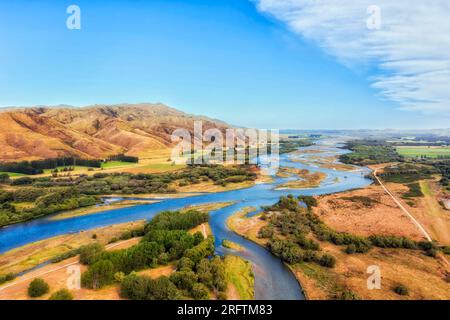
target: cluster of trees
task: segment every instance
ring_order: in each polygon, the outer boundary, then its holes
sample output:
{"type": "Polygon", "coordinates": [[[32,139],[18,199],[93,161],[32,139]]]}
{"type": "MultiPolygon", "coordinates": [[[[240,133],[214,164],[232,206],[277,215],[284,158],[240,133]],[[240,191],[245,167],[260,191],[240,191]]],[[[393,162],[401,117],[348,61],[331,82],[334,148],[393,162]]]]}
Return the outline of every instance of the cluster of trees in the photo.
{"type": "MultiPolygon", "coordinates": [[[[58,167],[65,167],[84,166],[94,168],[101,168],[102,164],[105,161],[101,159],[84,159],[72,157],[61,157],[59,158],[55,158],[39,160],[27,161],[4,163],[0,163],[0,171],[20,173],[30,175],[40,174],[44,172],[45,169],[55,169],[58,167]]],[[[119,161],[135,163],[139,163],[139,157],[127,156],[123,154],[117,154],[119,155],[110,156],[107,161],[119,161]]]]}
{"type": "Polygon", "coordinates": [[[291,240],[284,240],[273,238],[267,244],[268,249],[274,254],[279,257],[284,261],[290,264],[293,264],[303,262],[314,262],[322,266],[331,268],[335,266],[336,260],[334,257],[326,253],[318,253],[319,247],[317,246],[312,246],[318,249],[305,249],[300,246],[298,242],[295,242],[291,240]]]}
{"type": "Polygon", "coordinates": [[[119,155],[110,156],[108,159],[108,161],[120,161],[124,162],[137,163],[139,162],[139,158],[138,157],[123,155],[125,154],[117,154],[119,155]]]}
{"type": "Polygon", "coordinates": [[[384,163],[391,162],[399,162],[404,161],[404,158],[398,154],[395,148],[387,144],[383,141],[375,140],[355,140],[347,142],[345,148],[352,150],[352,153],[346,154],[340,156],[340,161],[347,164],[364,165],[384,163]]]}
{"type": "Polygon", "coordinates": [[[209,216],[207,212],[202,212],[195,210],[188,210],[187,212],[181,211],[165,211],[160,213],[153,218],[150,222],[146,224],[144,230],[146,233],[153,230],[188,230],[208,221],[209,220],[209,216]]]}
{"type": "Polygon", "coordinates": [[[0,190],[0,226],[11,224],[28,220],[41,216],[65,210],[70,210],[82,207],[90,206],[98,203],[99,199],[94,196],[85,195],[79,193],[78,189],[70,187],[60,188],[49,188],[45,189],[30,187],[25,187],[10,191],[0,190]],[[20,205],[20,203],[26,203],[26,205],[20,205]]]}
{"type": "Polygon", "coordinates": [[[431,166],[413,163],[401,163],[396,166],[388,167],[384,169],[383,173],[379,175],[383,180],[388,182],[403,183],[413,183],[419,180],[432,178],[432,175],[438,173],[436,169],[431,166]]]}
{"type": "Polygon", "coordinates": [[[279,143],[279,154],[283,154],[292,152],[296,151],[301,147],[306,147],[314,145],[315,144],[311,141],[313,140],[305,139],[291,139],[287,140],[280,140],[279,143]]]}
{"type": "Polygon", "coordinates": [[[295,198],[291,195],[286,197],[281,197],[279,201],[275,205],[265,208],[265,214],[273,212],[270,216],[265,218],[269,221],[267,226],[261,229],[259,233],[259,237],[270,239],[266,247],[274,254],[281,258],[284,261],[291,264],[302,262],[313,262],[325,267],[333,268],[336,262],[334,257],[326,253],[321,252],[320,244],[306,236],[312,231],[312,223],[308,214],[308,209],[318,204],[313,197],[303,196],[295,198]],[[300,204],[306,204],[308,208],[305,208],[300,204]]]}
{"type": "Polygon", "coordinates": [[[209,258],[214,256],[214,242],[212,237],[205,239],[201,233],[191,234],[187,231],[200,224],[208,221],[208,214],[193,210],[185,212],[163,212],[154,217],[141,231],[144,235],[140,243],[127,249],[111,251],[104,251],[103,247],[98,244],[85,245],[79,249],[80,257],[80,262],[89,266],[88,270],[82,275],[81,282],[83,287],[97,289],[115,282],[120,282],[120,292],[122,297],[130,299],[142,300],[161,299],[177,299],[183,297],[191,297],[195,299],[208,299],[211,290],[218,292],[223,296],[226,288],[224,261],[219,257],[209,258]],[[155,280],[135,273],[140,270],[168,264],[169,263],[177,263],[177,270],[169,277],[161,277],[155,280]]]}
{"type": "Polygon", "coordinates": [[[100,168],[102,161],[98,160],[82,159],[71,157],[65,158],[58,158],[39,160],[29,161],[25,161],[10,163],[4,163],[0,164],[0,171],[8,172],[12,172],[32,175],[37,174],[42,174],[44,169],[54,169],[60,166],[76,166],[74,165],[93,167],[100,168]]]}
{"type": "Polygon", "coordinates": [[[438,161],[434,161],[430,164],[442,175],[442,177],[440,181],[441,185],[446,188],[450,191],[450,160],[442,160],[438,161]]]}

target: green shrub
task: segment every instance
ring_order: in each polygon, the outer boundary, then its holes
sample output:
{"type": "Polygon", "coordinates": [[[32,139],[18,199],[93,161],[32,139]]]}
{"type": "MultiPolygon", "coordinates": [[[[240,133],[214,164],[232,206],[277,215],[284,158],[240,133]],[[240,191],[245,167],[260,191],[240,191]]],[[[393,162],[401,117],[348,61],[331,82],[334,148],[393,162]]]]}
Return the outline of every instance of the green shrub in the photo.
{"type": "Polygon", "coordinates": [[[336,263],[336,259],[332,256],[328,254],[323,254],[319,259],[317,262],[322,266],[330,268],[332,268],[334,267],[336,263]]]}
{"type": "Polygon", "coordinates": [[[28,295],[31,297],[39,297],[49,292],[49,286],[44,280],[40,278],[35,278],[30,284],[28,288],[28,295]]]}
{"type": "Polygon", "coordinates": [[[147,277],[141,277],[134,273],[132,273],[125,277],[121,283],[120,292],[120,297],[135,300],[146,300],[148,294],[147,294],[149,283],[151,279],[147,277]]]}
{"type": "Polygon", "coordinates": [[[80,258],[80,262],[85,265],[89,265],[92,264],[97,261],[100,257],[104,250],[103,246],[98,243],[95,243],[91,244],[82,246],[79,248],[80,258]]]}
{"type": "Polygon", "coordinates": [[[93,289],[97,289],[101,288],[106,285],[112,284],[114,281],[114,276],[115,272],[113,263],[108,260],[100,260],[91,265],[87,271],[83,273],[81,279],[81,283],[83,287],[93,289]]]}
{"type": "Polygon", "coordinates": [[[192,297],[197,300],[205,300],[209,299],[209,292],[207,288],[204,284],[199,283],[195,283],[197,284],[193,285],[191,292],[192,297]]]}
{"type": "Polygon", "coordinates": [[[315,207],[317,207],[318,204],[316,198],[315,198],[311,196],[298,196],[298,200],[304,203],[305,203],[308,208],[315,207]]]}
{"type": "Polygon", "coordinates": [[[120,283],[125,279],[126,275],[122,272],[116,272],[114,275],[114,281],[120,283]]]}
{"type": "Polygon", "coordinates": [[[50,260],[52,264],[53,263],[57,263],[75,256],[79,254],[79,249],[73,249],[71,250],[66,252],[58,255],[54,257],[50,260]]]}
{"type": "Polygon", "coordinates": [[[173,283],[165,276],[162,276],[158,278],[149,282],[147,300],[178,300],[181,296],[179,291],[173,283]]]}
{"type": "Polygon", "coordinates": [[[345,252],[348,254],[354,254],[356,251],[356,246],[353,244],[348,245],[345,249],[345,252]]]}
{"type": "Polygon", "coordinates": [[[0,275],[0,284],[2,284],[6,282],[10,281],[16,278],[16,275],[13,273],[8,273],[4,275],[0,275]]]}
{"type": "Polygon", "coordinates": [[[209,214],[206,212],[202,212],[195,210],[190,210],[186,212],[176,211],[165,211],[160,213],[153,218],[145,227],[145,232],[156,229],[163,230],[188,230],[208,221],[209,219],[209,214]]]}
{"type": "Polygon", "coordinates": [[[336,298],[339,300],[360,300],[360,297],[354,292],[350,290],[344,290],[338,294],[336,298]]]}
{"type": "Polygon", "coordinates": [[[196,273],[192,271],[177,271],[170,276],[170,279],[177,287],[178,288],[182,290],[191,290],[195,283],[197,283],[198,278],[196,273]]]}
{"type": "Polygon", "coordinates": [[[65,289],[62,289],[52,294],[49,300],[73,300],[73,296],[71,292],[69,290],[65,289]]]}
{"type": "Polygon", "coordinates": [[[408,289],[405,285],[401,284],[397,284],[393,289],[393,291],[399,295],[405,296],[409,294],[409,290],[408,289]]]}

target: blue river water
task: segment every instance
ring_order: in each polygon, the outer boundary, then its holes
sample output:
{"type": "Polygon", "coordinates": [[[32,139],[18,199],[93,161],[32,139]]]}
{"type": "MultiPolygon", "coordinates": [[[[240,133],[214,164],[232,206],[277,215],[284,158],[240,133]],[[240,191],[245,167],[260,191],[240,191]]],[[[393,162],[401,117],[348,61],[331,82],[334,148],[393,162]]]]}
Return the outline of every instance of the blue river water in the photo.
{"type": "MultiPolygon", "coordinates": [[[[305,164],[293,161],[296,155],[281,155],[280,160],[280,166],[286,166],[307,169],[313,172],[319,171],[326,173],[327,177],[318,188],[295,190],[275,190],[275,186],[290,179],[274,177],[273,182],[255,185],[249,188],[216,193],[209,193],[183,198],[175,198],[163,199],[156,203],[149,204],[111,210],[88,215],[58,220],[53,220],[46,217],[10,226],[0,229],[0,254],[23,245],[63,234],[73,233],[115,224],[145,219],[150,219],[159,212],[166,210],[174,210],[182,208],[188,205],[196,205],[214,202],[224,202],[233,201],[234,205],[210,212],[210,224],[215,237],[216,250],[218,254],[230,253],[221,244],[223,239],[228,239],[239,244],[246,249],[242,252],[232,252],[247,259],[252,262],[255,278],[255,299],[278,299],[291,300],[304,299],[301,288],[291,271],[276,257],[262,247],[239,236],[227,228],[226,219],[231,215],[241,209],[250,206],[258,208],[262,206],[271,205],[277,202],[280,196],[289,194],[298,195],[317,195],[334,193],[363,187],[373,183],[364,176],[369,172],[367,168],[356,168],[351,172],[320,168],[312,164],[305,164]]],[[[348,151],[336,147],[323,144],[301,149],[305,150],[321,150],[320,154],[306,154],[297,156],[306,159],[311,156],[338,155],[348,151]]]]}

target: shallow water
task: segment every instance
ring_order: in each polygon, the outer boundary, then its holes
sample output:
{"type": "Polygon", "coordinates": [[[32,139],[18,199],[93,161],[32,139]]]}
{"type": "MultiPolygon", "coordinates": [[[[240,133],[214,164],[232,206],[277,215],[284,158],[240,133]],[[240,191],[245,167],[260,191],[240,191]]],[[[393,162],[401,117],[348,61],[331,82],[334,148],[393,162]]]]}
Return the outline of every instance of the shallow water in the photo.
{"type": "MultiPolygon", "coordinates": [[[[195,205],[215,202],[234,201],[234,205],[210,212],[210,224],[215,237],[216,250],[219,255],[231,252],[220,245],[223,239],[228,239],[241,245],[246,250],[241,253],[235,253],[251,261],[253,265],[255,276],[255,299],[283,299],[287,300],[304,299],[300,286],[291,271],[277,258],[260,246],[237,235],[229,230],[226,226],[226,219],[238,210],[250,206],[258,208],[264,205],[271,205],[277,202],[280,196],[289,194],[298,195],[316,195],[333,193],[363,187],[370,184],[371,180],[364,178],[369,171],[365,167],[353,172],[346,172],[330,169],[326,169],[291,161],[288,155],[281,155],[280,166],[287,166],[307,169],[313,172],[320,171],[328,175],[319,188],[296,190],[273,190],[278,185],[287,179],[277,178],[271,183],[261,184],[245,189],[209,194],[203,194],[186,198],[172,199],[164,199],[156,203],[111,210],[88,215],[59,220],[51,220],[47,217],[7,227],[0,229],[0,253],[37,241],[64,234],[77,232],[115,224],[145,219],[150,219],[159,212],[166,210],[174,210],[182,208],[188,205],[195,205]]],[[[327,152],[317,154],[318,156],[342,154],[348,151],[323,144],[301,149],[314,150],[321,149],[327,152]]]]}

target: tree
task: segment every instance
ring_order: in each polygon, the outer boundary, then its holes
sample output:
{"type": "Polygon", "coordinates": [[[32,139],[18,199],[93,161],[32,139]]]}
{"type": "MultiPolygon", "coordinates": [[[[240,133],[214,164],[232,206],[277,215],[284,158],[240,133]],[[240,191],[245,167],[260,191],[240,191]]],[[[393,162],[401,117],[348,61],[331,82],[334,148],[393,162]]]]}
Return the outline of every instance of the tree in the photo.
{"type": "Polygon", "coordinates": [[[135,300],[146,300],[147,296],[147,291],[150,281],[153,281],[149,278],[136,275],[138,274],[132,273],[127,276],[122,280],[120,290],[120,297],[135,300]]]}
{"type": "Polygon", "coordinates": [[[103,246],[98,243],[92,243],[94,244],[85,245],[80,247],[80,261],[82,264],[89,265],[95,262],[99,258],[101,254],[104,250],[103,246]]]}
{"type": "Polygon", "coordinates": [[[161,276],[155,280],[150,281],[148,284],[148,293],[147,300],[176,300],[180,298],[180,293],[176,286],[165,276],[161,276]]]}
{"type": "Polygon", "coordinates": [[[110,284],[114,282],[114,275],[115,273],[114,266],[111,261],[107,260],[100,260],[91,265],[89,269],[82,275],[81,279],[81,283],[83,287],[94,289],[98,289],[106,285],[110,284]]]}
{"type": "Polygon", "coordinates": [[[197,275],[192,271],[177,271],[170,276],[170,280],[180,289],[185,290],[191,290],[194,284],[197,283],[197,279],[198,279],[197,275]]]}
{"type": "Polygon", "coordinates": [[[73,296],[71,292],[69,290],[65,289],[62,289],[52,294],[49,300],[73,300],[73,296]]]}
{"type": "Polygon", "coordinates": [[[209,297],[209,293],[207,287],[201,283],[197,283],[192,287],[191,294],[194,299],[199,300],[207,300],[209,297]]]}
{"type": "Polygon", "coordinates": [[[28,288],[28,295],[33,298],[35,297],[39,297],[49,292],[49,286],[44,280],[40,278],[35,278],[30,284],[28,288]]]}

